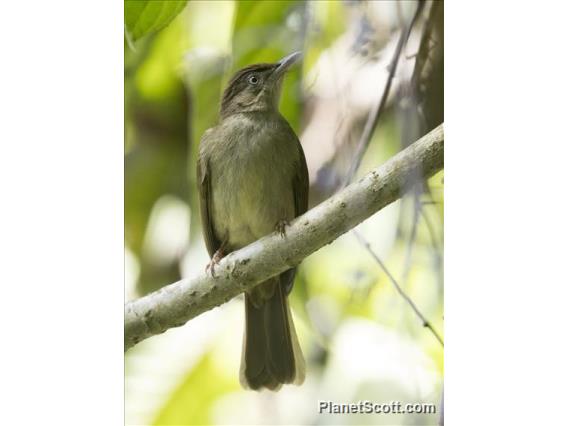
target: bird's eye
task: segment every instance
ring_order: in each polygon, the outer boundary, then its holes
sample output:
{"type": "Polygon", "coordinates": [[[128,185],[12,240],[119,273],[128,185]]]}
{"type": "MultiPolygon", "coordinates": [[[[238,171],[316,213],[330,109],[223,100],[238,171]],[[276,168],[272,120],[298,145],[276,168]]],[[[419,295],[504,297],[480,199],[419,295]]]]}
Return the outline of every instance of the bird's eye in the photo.
{"type": "Polygon", "coordinates": [[[253,74],[254,75],[249,76],[248,78],[248,82],[253,85],[254,85],[258,84],[259,80],[257,76],[253,74]]]}

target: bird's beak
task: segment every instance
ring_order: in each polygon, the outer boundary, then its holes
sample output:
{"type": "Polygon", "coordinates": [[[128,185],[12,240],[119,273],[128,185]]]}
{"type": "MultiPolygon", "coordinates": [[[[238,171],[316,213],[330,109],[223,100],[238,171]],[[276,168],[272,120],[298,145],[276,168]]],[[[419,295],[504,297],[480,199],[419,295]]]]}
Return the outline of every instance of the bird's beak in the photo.
{"type": "Polygon", "coordinates": [[[278,65],[274,72],[273,71],[272,77],[274,80],[278,80],[282,78],[284,74],[288,71],[290,67],[300,60],[302,56],[302,52],[295,52],[287,56],[282,59],[277,63],[278,65]]]}

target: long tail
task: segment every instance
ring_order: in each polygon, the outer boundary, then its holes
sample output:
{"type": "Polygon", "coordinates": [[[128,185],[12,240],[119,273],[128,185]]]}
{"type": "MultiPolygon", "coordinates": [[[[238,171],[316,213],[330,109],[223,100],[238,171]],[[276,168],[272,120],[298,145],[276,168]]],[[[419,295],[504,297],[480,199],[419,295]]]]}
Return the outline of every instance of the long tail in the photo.
{"type": "Polygon", "coordinates": [[[282,384],[301,384],[305,377],[305,363],[300,349],[286,295],[278,277],[261,284],[257,288],[271,289],[269,297],[263,300],[255,294],[245,294],[245,331],[240,373],[240,380],[243,387],[257,390],[264,387],[273,390],[278,390],[282,384]]]}

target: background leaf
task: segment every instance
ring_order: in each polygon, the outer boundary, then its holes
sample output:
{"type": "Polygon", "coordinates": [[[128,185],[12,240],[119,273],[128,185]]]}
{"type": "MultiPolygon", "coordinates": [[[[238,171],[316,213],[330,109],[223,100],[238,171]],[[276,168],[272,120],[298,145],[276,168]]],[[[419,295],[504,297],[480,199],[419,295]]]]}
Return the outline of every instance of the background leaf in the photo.
{"type": "Polygon", "coordinates": [[[166,425],[205,425],[212,424],[210,406],[222,395],[239,389],[237,382],[218,374],[211,354],[207,353],[203,357],[173,392],[160,411],[154,421],[155,426],[166,425]]]}
{"type": "Polygon", "coordinates": [[[188,0],[176,1],[125,0],[125,27],[129,34],[130,38],[134,41],[149,33],[159,31],[165,27],[183,10],[188,0]]]}

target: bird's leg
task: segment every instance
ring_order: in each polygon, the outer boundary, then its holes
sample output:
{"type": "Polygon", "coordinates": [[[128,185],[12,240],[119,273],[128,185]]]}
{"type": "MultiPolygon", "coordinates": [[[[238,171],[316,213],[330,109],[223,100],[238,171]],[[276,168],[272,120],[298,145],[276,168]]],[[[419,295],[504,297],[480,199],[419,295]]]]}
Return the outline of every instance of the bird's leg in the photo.
{"type": "Polygon", "coordinates": [[[285,237],[286,235],[286,227],[290,225],[289,221],[282,219],[277,222],[275,226],[275,230],[282,236],[280,237],[285,237]]]}
{"type": "Polygon", "coordinates": [[[221,245],[217,251],[215,252],[210,261],[207,265],[205,269],[206,273],[210,270],[211,271],[211,275],[214,279],[215,277],[215,266],[219,264],[219,263],[223,258],[226,255],[225,250],[227,243],[226,239],[221,245]]]}

